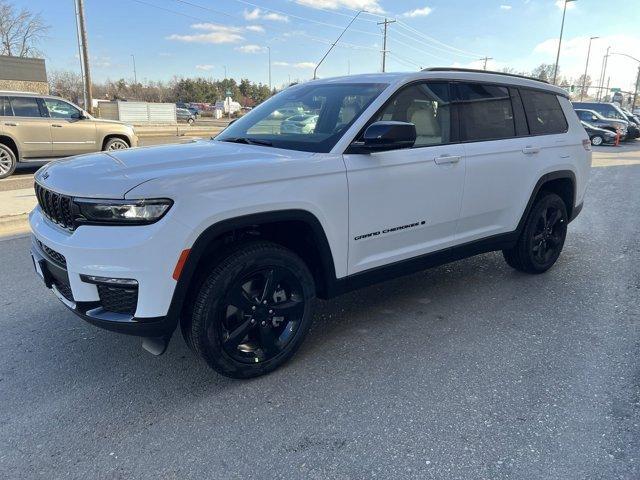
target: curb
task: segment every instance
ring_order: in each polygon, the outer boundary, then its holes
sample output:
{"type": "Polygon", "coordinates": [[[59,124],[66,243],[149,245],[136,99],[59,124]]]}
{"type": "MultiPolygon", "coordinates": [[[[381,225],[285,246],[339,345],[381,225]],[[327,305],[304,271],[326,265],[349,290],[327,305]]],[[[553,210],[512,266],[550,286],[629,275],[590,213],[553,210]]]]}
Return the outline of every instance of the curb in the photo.
{"type": "Polygon", "coordinates": [[[7,236],[11,236],[28,233],[30,229],[28,221],[28,214],[22,214],[18,215],[15,215],[0,217],[0,238],[7,236]]]}

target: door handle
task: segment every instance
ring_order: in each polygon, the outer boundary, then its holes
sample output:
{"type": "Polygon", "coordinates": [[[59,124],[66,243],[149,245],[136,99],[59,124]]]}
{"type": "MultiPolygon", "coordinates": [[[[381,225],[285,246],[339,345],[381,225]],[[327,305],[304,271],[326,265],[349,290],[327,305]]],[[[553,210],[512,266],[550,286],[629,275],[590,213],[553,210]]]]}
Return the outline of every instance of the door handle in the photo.
{"type": "Polygon", "coordinates": [[[523,153],[526,154],[534,154],[539,153],[541,149],[540,147],[530,146],[525,146],[522,150],[523,153]]]}
{"type": "Polygon", "coordinates": [[[52,127],[58,128],[62,128],[62,125],[58,124],[52,124],[52,127]]]}
{"type": "Polygon", "coordinates": [[[5,122],[4,125],[7,126],[16,126],[20,125],[18,123],[10,122],[5,122]]]}
{"type": "Polygon", "coordinates": [[[435,163],[440,165],[443,164],[449,164],[458,163],[461,159],[462,157],[458,155],[451,155],[445,154],[434,158],[435,163]]]}

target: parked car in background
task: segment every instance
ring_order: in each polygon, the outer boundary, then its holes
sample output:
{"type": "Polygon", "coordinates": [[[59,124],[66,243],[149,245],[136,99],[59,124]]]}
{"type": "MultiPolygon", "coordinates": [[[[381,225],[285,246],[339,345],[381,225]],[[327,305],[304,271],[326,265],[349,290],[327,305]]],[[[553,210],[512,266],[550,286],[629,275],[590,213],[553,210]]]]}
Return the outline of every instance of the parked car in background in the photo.
{"type": "Polygon", "coordinates": [[[281,119],[290,117],[295,115],[299,115],[304,113],[303,107],[286,107],[284,108],[273,111],[270,115],[270,118],[275,119],[281,119]]]}
{"type": "Polygon", "coordinates": [[[633,113],[626,109],[621,107],[622,112],[624,113],[627,118],[628,121],[633,123],[637,126],[640,126],[640,114],[636,115],[633,114],[633,113]]]}
{"type": "Polygon", "coordinates": [[[628,132],[628,122],[623,120],[609,119],[605,118],[601,115],[593,110],[575,109],[576,113],[581,121],[586,122],[594,126],[615,132],[619,132],[622,140],[626,139],[628,132]]]}
{"type": "Polygon", "coordinates": [[[200,114],[200,113],[199,109],[187,103],[183,102],[177,102],[176,104],[176,108],[186,109],[187,110],[197,119],[200,114]]]}
{"type": "Polygon", "coordinates": [[[0,179],[10,176],[15,170],[18,163],[33,161],[43,161],[79,154],[107,150],[118,150],[137,146],[138,139],[132,126],[116,121],[95,118],[74,104],[59,97],[40,95],[35,93],[7,92],[0,91],[0,179]]]}
{"type": "Polygon", "coordinates": [[[299,115],[295,115],[285,119],[281,124],[281,133],[294,134],[298,133],[301,134],[306,134],[313,133],[316,127],[317,121],[319,116],[310,114],[303,114],[299,115]]]}
{"type": "Polygon", "coordinates": [[[573,102],[574,109],[585,109],[594,111],[608,119],[613,119],[627,122],[628,133],[627,134],[627,139],[634,139],[640,137],[640,125],[638,125],[634,122],[629,122],[628,117],[619,106],[613,103],[585,102],[573,102]]]}
{"type": "Polygon", "coordinates": [[[592,125],[587,122],[581,121],[582,124],[590,139],[592,145],[597,146],[605,144],[611,144],[615,143],[616,133],[609,130],[592,125]]]}
{"type": "Polygon", "coordinates": [[[176,116],[178,121],[184,121],[191,125],[195,122],[196,118],[194,114],[189,110],[184,108],[176,108],[176,116]]]}

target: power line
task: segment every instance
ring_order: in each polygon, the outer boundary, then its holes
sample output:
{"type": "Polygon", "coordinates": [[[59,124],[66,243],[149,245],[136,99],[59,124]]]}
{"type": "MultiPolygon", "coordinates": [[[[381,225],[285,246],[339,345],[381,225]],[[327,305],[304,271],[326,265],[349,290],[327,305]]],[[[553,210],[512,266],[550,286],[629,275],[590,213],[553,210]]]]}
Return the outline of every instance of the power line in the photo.
{"type": "Polygon", "coordinates": [[[482,55],[471,52],[454,47],[438,40],[434,38],[424,34],[418,30],[412,27],[401,21],[398,21],[398,25],[402,27],[416,35],[424,39],[442,46],[453,51],[457,51],[462,56],[466,56],[476,58],[482,55]]]}

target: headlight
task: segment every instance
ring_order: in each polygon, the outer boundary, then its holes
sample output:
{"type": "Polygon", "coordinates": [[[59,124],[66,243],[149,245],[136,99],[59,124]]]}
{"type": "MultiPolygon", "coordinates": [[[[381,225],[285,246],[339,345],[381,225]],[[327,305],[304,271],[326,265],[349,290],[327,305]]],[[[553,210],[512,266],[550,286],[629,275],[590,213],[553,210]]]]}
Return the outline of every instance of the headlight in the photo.
{"type": "Polygon", "coordinates": [[[173,203],[170,199],[113,200],[88,199],[82,198],[74,198],[74,203],[76,207],[76,222],[79,224],[106,224],[129,225],[142,225],[154,223],[162,218],[170,208],[173,203]]]}

